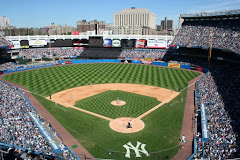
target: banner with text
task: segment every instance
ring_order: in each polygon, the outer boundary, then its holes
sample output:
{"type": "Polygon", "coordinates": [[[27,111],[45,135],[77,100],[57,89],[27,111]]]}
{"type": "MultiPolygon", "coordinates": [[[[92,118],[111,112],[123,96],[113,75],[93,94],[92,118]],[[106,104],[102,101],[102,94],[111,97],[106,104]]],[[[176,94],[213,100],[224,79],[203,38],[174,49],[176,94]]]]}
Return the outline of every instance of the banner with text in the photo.
{"type": "Polygon", "coordinates": [[[166,49],[166,41],[162,40],[148,40],[147,43],[147,48],[155,48],[166,49]]]}
{"type": "Polygon", "coordinates": [[[30,40],[29,42],[29,46],[36,47],[45,47],[43,46],[47,45],[47,41],[45,40],[30,40]]]}
{"type": "Polygon", "coordinates": [[[136,40],[135,48],[145,48],[146,44],[146,40],[142,39],[138,40],[136,40]]]}
{"type": "Polygon", "coordinates": [[[168,67],[179,68],[180,68],[180,64],[174,63],[168,63],[168,67]]]}
{"type": "Polygon", "coordinates": [[[121,47],[121,41],[118,39],[113,39],[112,42],[112,47],[121,47]]]}

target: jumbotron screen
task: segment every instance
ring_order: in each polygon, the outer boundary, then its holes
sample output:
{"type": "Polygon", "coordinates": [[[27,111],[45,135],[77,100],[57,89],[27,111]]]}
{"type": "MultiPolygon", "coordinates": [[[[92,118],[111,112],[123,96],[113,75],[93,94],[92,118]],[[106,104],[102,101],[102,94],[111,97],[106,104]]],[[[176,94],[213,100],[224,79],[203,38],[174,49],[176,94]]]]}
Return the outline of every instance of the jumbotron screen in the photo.
{"type": "Polygon", "coordinates": [[[89,47],[103,47],[103,37],[89,37],[89,47]]]}

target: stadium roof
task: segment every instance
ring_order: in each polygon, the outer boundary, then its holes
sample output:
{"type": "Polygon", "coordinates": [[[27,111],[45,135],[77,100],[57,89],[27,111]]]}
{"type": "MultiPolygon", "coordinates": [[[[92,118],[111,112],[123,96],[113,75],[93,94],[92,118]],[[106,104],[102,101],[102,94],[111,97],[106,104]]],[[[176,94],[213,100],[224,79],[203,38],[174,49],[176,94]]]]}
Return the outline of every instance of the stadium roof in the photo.
{"type": "Polygon", "coordinates": [[[184,19],[188,19],[203,18],[208,18],[209,16],[209,18],[213,17],[211,18],[218,17],[226,18],[229,17],[240,17],[240,9],[236,9],[238,10],[221,11],[215,12],[207,12],[195,13],[185,14],[181,14],[180,17],[184,19]]]}

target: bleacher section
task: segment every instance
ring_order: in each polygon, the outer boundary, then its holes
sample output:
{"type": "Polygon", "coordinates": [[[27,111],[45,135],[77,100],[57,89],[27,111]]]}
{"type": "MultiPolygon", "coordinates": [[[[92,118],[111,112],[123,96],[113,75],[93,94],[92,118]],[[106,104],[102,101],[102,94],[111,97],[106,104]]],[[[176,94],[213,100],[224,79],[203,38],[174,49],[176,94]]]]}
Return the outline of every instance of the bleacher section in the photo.
{"type": "Polygon", "coordinates": [[[9,46],[11,45],[9,41],[7,41],[4,37],[0,35],[0,47],[4,47],[9,46]]]}
{"type": "Polygon", "coordinates": [[[43,155],[47,159],[53,159],[54,157],[58,159],[78,159],[74,153],[67,147],[62,143],[64,142],[57,143],[54,139],[51,133],[47,131],[43,124],[46,123],[44,119],[37,111],[32,105],[31,103],[19,89],[8,84],[0,80],[0,102],[1,100],[0,107],[1,112],[0,115],[0,150],[4,150],[4,159],[19,158],[22,154],[27,152],[31,153],[31,157],[37,157],[43,155]]]}
{"type": "Polygon", "coordinates": [[[219,49],[228,51],[236,53],[240,53],[240,19],[224,19],[220,20],[218,19],[214,19],[208,20],[210,19],[203,20],[205,19],[197,20],[199,19],[191,20],[186,19],[179,30],[172,43],[173,44],[177,46],[183,47],[194,48],[199,48],[208,49],[210,45],[210,38],[211,30],[213,30],[213,32],[212,45],[213,49],[219,49]]]}

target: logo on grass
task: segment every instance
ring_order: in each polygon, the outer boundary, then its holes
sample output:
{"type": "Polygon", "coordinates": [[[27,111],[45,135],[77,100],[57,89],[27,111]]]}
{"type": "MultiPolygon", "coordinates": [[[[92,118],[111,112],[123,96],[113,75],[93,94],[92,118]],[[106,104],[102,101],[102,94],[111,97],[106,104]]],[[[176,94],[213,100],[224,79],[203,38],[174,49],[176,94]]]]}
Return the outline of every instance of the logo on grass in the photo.
{"type": "Polygon", "coordinates": [[[126,144],[122,146],[127,150],[125,156],[125,157],[130,158],[130,149],[134,150],[136,155],[136,157],[141,157],[140,152],[144,153],[146,156],[149,156],[149,154],[145,149],[146,144],[142,144],[141,142],[137,142],[137,143],[136,147],[133,146],[131,142],[129,142],[126,144]],[[138,148],[140,147],[141,149],[138,148]]]}

